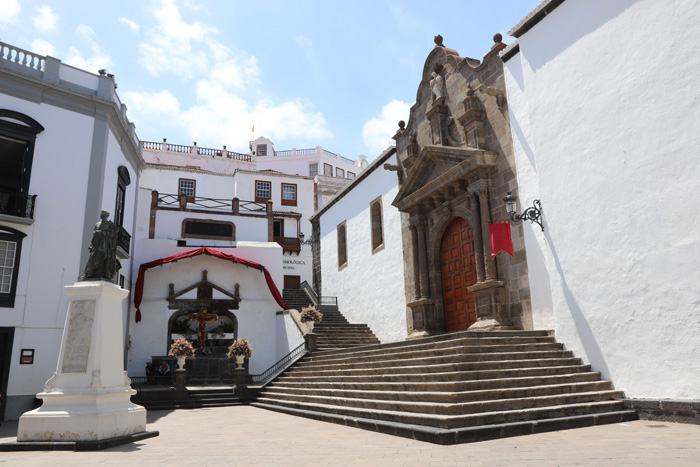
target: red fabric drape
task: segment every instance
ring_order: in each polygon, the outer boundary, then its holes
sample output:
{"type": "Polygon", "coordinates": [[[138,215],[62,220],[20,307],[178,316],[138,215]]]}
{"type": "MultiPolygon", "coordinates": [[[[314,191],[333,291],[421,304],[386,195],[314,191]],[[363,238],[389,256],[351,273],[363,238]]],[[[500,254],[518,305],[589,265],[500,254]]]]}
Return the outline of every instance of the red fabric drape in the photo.
{"type": "Polygon", "coordinates": [[[276,303],[284,309],[288,309],[283,299],[266,268],[261,264],[240,258],[215,250],[203,247],[197,249],[177,254],[142,264],[139,268],[138,276],[134,292],[134,304],[136,308],[135,319],[137,323],[141,321],[140,305],[142,300],[145,275],[146,270],[154,267],[204,254],[244,265],[262,271],[264,275],[267,285],[276,303]]]}
{"type": "Polygon", "coordinates": [[[513,257],[514,257],[514,252],[512,242],[510,224],[510,220],[505,220],[503,221],[489,222],[489,227],[491,246],[491,253],[492,259],[501,251],[503,251],[513,257]]]}

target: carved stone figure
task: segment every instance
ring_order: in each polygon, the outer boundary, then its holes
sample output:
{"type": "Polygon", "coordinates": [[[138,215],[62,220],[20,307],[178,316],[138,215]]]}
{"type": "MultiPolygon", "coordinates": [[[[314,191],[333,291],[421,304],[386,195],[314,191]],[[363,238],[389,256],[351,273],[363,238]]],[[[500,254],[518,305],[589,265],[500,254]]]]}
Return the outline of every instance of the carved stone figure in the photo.
{"type": "Polygon", "coordinates": [[[109,215],[108,211],[102,211],[100,220],[95,226],[92,239],[89,248],[90,255],[85,268],[84,276],[80,279],[84,281],[97,280],[104,280],[113,282],[121,265],[116,258],[116,254],[118,234],[118,229],[116,225],[108,219],[109,215]]]}
{"type": "Polygon", "coordinates": [[[433,97],[433,101],[437,100],[444,97],[444,80],[441,75],[435,72],[432,72],[432,78],[430,81],[430,87],[432,91],[433,97]]]}

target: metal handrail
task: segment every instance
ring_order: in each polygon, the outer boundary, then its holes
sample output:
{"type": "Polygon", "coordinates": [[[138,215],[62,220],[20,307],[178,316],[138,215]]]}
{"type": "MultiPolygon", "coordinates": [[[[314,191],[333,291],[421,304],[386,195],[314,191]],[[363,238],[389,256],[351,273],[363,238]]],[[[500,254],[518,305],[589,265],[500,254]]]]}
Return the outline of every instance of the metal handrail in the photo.
{"type": "Polygon", "coordinates": [[[253,383],[262,385],[263,386],[267,384],[300,359],[307,353],[306,347],[306,343],[302,343],[273,365],[262,373],[257,375],[249,375],[249,377],[253,383]]]}

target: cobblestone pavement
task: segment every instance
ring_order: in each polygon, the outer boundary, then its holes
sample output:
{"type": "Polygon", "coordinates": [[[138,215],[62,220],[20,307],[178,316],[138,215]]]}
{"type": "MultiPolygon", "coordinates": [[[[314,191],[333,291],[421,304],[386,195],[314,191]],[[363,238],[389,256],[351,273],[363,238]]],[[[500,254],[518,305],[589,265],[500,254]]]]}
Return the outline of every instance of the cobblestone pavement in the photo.
{"type": "MultiPolygon", "coordinates": [[[[678,424],[662,422],[640,421],[517,437],[453,446],[441,446],[277,413],[248,406],[170,411],[153,411],[148,414],[148,430],[160,430],[160,436],[99,452],[0,452],[0,466],[130,466],[176,466],[180,465],[207,466],[227,465],[298,466],[501,466],[633,465],[638,466],[700,466],[700,425],[678,424]]],[[[17,422],[4,422],[0,428],[0,442],[15,441],[17,422]]]]}

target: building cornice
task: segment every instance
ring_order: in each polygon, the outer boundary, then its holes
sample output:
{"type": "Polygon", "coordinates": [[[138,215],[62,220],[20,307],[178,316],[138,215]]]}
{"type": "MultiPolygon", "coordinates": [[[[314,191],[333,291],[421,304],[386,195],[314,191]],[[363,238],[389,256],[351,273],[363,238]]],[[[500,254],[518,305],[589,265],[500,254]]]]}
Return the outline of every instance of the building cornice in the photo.
{"type": "Polygon", "coordinates": [[[507,33],[516,38],[520,37],[541,21],[564,2],[566,0],[546,0],[541,3],[507,33]]]}

